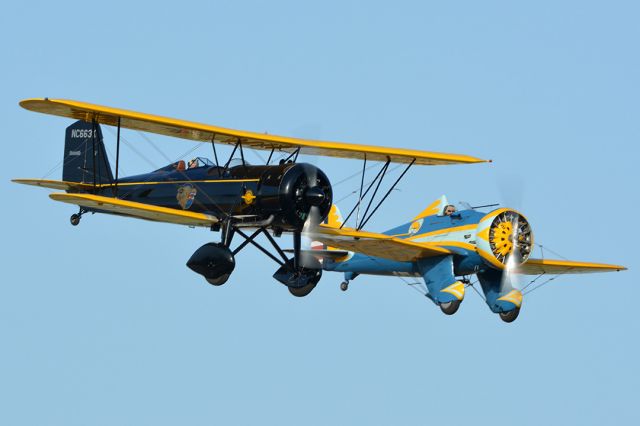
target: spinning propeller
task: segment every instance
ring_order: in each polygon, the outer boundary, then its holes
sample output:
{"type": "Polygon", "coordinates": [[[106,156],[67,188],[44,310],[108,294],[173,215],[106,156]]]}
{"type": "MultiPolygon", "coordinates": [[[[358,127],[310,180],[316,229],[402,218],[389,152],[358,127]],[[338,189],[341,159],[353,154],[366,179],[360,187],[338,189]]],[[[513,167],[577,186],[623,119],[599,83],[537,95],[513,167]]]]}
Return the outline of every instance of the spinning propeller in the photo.
{"type": "Polygon", "coordinates": [[[310,166],[307,171],[306,176],[304,174],[296,183],[296,205],[299,217],[304,219],[304,223],[300,231],[294,231],[294,268],[300,267],[320,270],[321,266],[318,260],[307,250],[302,250],[302,240],[304,237],[307,247],[311,241],[310,235],[328,214],[332,203],[332,193],[331,186],[326,176],[314,166],[310,166]]]}

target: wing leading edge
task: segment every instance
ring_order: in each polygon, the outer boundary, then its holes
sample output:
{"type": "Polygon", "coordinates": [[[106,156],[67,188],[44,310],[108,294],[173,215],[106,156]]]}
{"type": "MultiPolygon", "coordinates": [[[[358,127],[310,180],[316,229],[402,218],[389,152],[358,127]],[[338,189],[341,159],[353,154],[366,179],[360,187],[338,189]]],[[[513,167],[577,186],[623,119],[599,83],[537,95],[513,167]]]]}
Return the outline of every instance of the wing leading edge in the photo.
{"type": "Polygon", "coordinates": [[[140,203],[89,194],[79,194],[53,193],[48,196],[54,200],[92,209],[154,221],[193,226],[203,226],[208,227],[218,222],[217,217],[206,214],[161,207],[140,203]]]}
{"type": "Polygon", "coordinates": [[[130,129],[203,142],[216,142],[226,144],[235,144],[239,139],[243,146],[255,149],[271,150],[291,152],[299,148],[303,154],[355,159],[363,159],[365,154],[368,161],[388,161],[399,163],[410,163],[415,160],[416,165],[441,165],[478,163],[488,161],[467,155],[440,153],[406,149],[363,145],[302,139],[237,130],[121,109],[70,100],[46,99],[27,99],[20,102],[21,107],[32,111],[87,121],[95,120],[99,123],[117,127],[119,119],[121,127],[130,129]]]}
{"type": "Polygon", "coordinates": [[[318,241],[329,246],[345,250],[361,253],[366,255],[384,258],[399,261],[414,261],[421,258],[437,256],[445,254],[452,254],[450,250],[438,246],[434,244],[424,243],[416,243],[406,240],[400,239],[387,235],[375,233],[359,231],[345,228],[341,229],[329,227],[325,225],[320,225],[310,236],[314,241],[318,241]]]}
{"type": "MultiPolygon", "coordinates": [[[[416,243],[408,240],[395,238],[388,235],[359,231],[351,229],[339,229],[321,225],[312,235],[312,239],[337,248],[362,253],[366,255],[399,261],[413,261],[423,258],[452,254],[452,251],[435,243],[416,243]]],[[[611,264],[548,259],[536,259],[530,258],[527,262],[517,268],[514,272],[519,274],[530,275],[548,274],[552,275],[561,274],[576,274],[621,271],[628,269],[623,266],[611,264]]]]}
{"type": "Polygon", "coordinates": [[[611,272],[626,270],[626,267],[619,265],[584,262],[566,260],[544,259],[536,259],[530,258],[523,264],[517,267],[515,272],[519,274],[530,275],[548,274],[552,275],[561,274],[579,274],[588,273],[611,272]]]}

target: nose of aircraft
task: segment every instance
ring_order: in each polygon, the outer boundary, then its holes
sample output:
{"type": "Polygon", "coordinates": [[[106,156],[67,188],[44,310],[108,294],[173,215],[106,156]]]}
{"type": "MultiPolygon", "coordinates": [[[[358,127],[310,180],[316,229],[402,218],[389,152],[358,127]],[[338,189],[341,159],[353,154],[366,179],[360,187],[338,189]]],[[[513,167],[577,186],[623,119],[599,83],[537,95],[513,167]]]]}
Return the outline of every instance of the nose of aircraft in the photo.
{"type": "Polygon", "coordinates": [[[307,189],[304,196],[307,203],[312,206],[320,206],[325,200],[326,196],[323,190],[319,186],[315,186],[307,189]]]}

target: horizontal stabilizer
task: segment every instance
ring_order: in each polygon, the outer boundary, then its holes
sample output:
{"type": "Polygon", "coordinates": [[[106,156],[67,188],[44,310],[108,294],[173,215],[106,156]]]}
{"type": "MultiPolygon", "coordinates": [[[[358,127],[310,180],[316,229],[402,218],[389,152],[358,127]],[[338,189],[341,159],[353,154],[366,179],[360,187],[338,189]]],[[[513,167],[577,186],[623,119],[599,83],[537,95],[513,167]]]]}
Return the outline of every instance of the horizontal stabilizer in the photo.
{"type": "Polygon", "coordinates": [[[208,227],[218,222],[218,220],[215,216],[199,213],[156,206],[109,197],[100,196],[89,194],[79,194],[53,193],[48,196],[57,201],[73,204],[83,207],[111,213],[124,215],[147,220],[193,226],[204,226],[208,227]]]}
{"type": "Polygon", "coordinates": [[[214,140],[219,143],[232,145],[240,141],[245,148],[293,152],[300,147],[302,154],[357,159],[365,158],[369,161],[389,161],[397,163],[410,163],[415,160],[415,165],[435,165],[464,164],[486,162],[486,160],[466,155],[439,153],[407,149],[353,144],[349,143],[320,141],[279,136],[267,134],[236,130],[193,122],[70,100],[46,99],[27,99],[20,102],[21,107],[32,111],[90,122],[94,119],[97,123],[115,126],[119,124],[124,128],[202,142],[210,143],[214,140]]]}
{"type": "Polygon", "coordinates": [[[610,272],[626,270],[626,267],[618,265],[563,260],[545,259],[536,259],[530,258],[522,265],[518,266],[514,272],[521,274],[530,275],[549,274],[553,275],[560,274],[578,274],[589,273],[610,272]]]}
{"type": "Polygon", "coordinates": [[[87,190],[93,188],[93,184],[75,182],[59,181],[55,180],[37,179],[13,179],[12,182],[26,185],[37,186],[51,189],[62,190],[87,190]]]}
{"type": "Polygon", "coordinates": [[[312,232],[309,238],[335,248],[361,253],[366,255],[384,258],[399,261],[414,261],[421,258],[440,256],[444,254],[452,254],[449,250],[430,243],[418,243],[392,237],[388,235],[353,230],[345,228],[341,229],[330,228],[325,225],[321,225],[312,232]]]}

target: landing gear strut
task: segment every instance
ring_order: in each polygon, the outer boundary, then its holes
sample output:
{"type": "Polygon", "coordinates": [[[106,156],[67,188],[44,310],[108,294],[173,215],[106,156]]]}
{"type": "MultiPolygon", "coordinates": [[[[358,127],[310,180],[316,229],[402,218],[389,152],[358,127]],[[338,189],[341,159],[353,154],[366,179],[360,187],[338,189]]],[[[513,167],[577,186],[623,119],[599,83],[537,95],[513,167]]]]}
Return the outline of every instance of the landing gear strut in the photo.
{"type": "Polygon", "coordinates": [[[82,215],[87,211],[82,208],[80,208],[79,212],[71,215],[69,220],[70,220],[71,225],[76,226],[79,224],[82,216],[82,215]]]}

